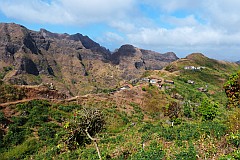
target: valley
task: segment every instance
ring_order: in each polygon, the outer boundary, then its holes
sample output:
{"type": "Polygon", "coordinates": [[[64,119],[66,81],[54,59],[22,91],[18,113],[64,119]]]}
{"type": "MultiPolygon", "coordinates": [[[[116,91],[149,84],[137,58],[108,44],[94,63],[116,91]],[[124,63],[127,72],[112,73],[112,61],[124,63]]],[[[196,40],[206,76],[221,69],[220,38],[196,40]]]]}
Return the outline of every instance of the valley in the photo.
{"type": "Polygon", "coordinates": [[[163,54],[135,47],[129,44],[123,45],[113,53],[87,37],[78,33],[73,35],[53,33],[43,29],[38,32],[29,30],[23,26],[15,24],[9,24],[1,23],[0,28],[0,146],[0,159],[137,159],[187,159],[191,160],[212,159],[218,159],[223,160],[240,158],[240,67],[238,63],[221,61],[209,58],[200,53],[193,53],[183,58],[178,58],[175,53],[169,52],[163,54]]]}

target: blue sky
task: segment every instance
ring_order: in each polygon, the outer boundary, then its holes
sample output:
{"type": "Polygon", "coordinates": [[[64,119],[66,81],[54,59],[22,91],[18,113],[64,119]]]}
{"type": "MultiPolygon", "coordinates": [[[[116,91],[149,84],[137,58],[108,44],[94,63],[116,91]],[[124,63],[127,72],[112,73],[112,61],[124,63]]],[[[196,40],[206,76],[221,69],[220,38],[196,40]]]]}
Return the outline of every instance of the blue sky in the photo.
{"type": "Polygon", "coordinates": [[[132,44],[137,47],[156,51],[163,53],[170,51],[174,52],[180,57],[184,57],[189,54],[195,52],[200,52],[209,57],[218,59],[231,61],[240,60],[240,12],[239,8],[240,4],[240,0],[203,0],[199,1],[195,0],[21,0],[0,0],[0,22],[12,22],[21,24],[32,30],[37,30],[44,28],[52,32],[65,33],[73,34],[78,33],[88,36],[105,47],[114,50],[124,44],[132,44]]]}

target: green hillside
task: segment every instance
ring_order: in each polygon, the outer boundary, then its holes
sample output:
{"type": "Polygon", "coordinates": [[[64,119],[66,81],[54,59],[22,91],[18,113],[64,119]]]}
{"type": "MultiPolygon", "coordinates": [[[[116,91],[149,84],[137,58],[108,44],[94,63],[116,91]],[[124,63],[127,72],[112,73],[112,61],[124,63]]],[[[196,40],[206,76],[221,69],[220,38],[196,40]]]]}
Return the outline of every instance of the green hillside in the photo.
{"type": "Polygon", "coordinates": [[[203,159],[237,160],[240,159],[240,107],[230,101],[233,97],[239,101],[239,90],[235,88],[240,86],[239,77],[235,78],[240,67],[234,63],[222,62],[210,59],[200,54],[193,54],[183,59],[181,59],[172,63],[163,70],[157,71],[148,71],[141,77],[145,78],[161,80],[161,87],[154,83],[142,82],[140,80],[136,82],[130,81],[125,83],[132,84],[128,89],[99,94],[95,94],[77,97],[73,100],[58,101],[38,100],[33,100],[14,105],[10,104],[1,106],[0,115],[0,159],[94,159],[99,159],[99,153],[102,159],[143,159],[150,160],[157,159],[178,160],[182,159],[186,160],[203,159]],[[194,69],[186,69],[187,65],[197,67],[194,69]],[[233,94],[229,95],[231,89],[235,89],[233,94]]]}

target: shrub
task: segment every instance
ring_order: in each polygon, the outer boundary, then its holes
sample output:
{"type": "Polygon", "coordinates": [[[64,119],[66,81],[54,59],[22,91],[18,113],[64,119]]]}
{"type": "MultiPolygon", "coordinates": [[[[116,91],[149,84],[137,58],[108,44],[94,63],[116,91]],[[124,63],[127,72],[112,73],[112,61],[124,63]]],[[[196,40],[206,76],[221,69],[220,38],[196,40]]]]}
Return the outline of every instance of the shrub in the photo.
{"type": "Polygon", "coordinates": [[[183,113],[185,117],[190,118],[192,117],[192,114],[190,102],[185,102],[184,105],[183,112],[185,113],[183,113]]]}
{"type": "Polygon", "coordinates": [[[240,125],[236,125],[236,124],[240,124],[240,108],[234,108],[227,117],[226,125],[228,126],[230,132],[235,132],[240,131],[240,125]]]}
{"type": "Polygon", "coordinates": [[[228,141],[232,144],[237,148],[240,147],[240,133],[235,133],[237,134],[231,133],[228,137],[228,141]]]}
{"type": "Polygon", "coordinates": [[[181,113],[181,108],[179,104],[176,102],[172,102],[166,107],[164,112],[165,116],[170,116],[168,117],[172,120],[170,121],[173,121],[178,118],[180,111],[181,113]]]}
{"type": "Polygon", "coordinates": [[[29,130],[24,128],[23,128],[16,126],[18,125],[12,124],[9,126],[9,130],[6,135],[5,134],[3,141],[4,139],[4,144],[7,145],[16,145],[20,144],[24,141],[26,137],[29,133],[29,130]]]}
{"type": "Polygon", "coordinates": [[[42,124],[38,131],[38,133],[40,140],[42,140],[46,141],[46,140],[54,138],[56,131],[57,133],[57,128],[59,128],[59,126],[53,123],[45,123],[43,124],[42,124]]]}
{"type": "Polygon", "coordinates": [[[217,114],[218,104],[210,102],[208,99],[204,99],[206,100],[203,100],[200,106],[198,107],[198,111],[201,116],[202,116],[202,120],[213,120],[216,116],[217,114]]]}
{"type": "Polygon", "coordinates": [[[48,121],[49,111],[50,104],[46,101],[38,100],[34,100],[29,102],[25,104],[23,104],[17,105],[17,108],[22,111],[23,114],[27,114],[25,115],[28,120],[27,123],[28,126],[31,127],[40,126],[43,122],[47,122],[48,121]]]}
{"type": "Polygon", "coordinates": [[[13,120],[14,124],[18,126],[22,126],[28,121],[27,117],[20,116],[18,117],[12,117],[12,122],[13,120]]]}
{"type": "Polygon", "coordinates": [[[79,112],[74,113],[74,116],[65,124],[65,128],[68,129],[69,133],[66,136],[67,141],[64,142],[67,144],[68,149],[73,150],[77,148],[77,146],[82,145],[86,144],[84,143],[89,143],[89,138],[88,134],[92,137],[93,137],[102,130],[105,124],[105,121],[101,111],[97,109],[93,108],[82,108],[84,109],[77,111],[79,112]]]}
{"type": "Polygon", "coordinates": [[[0,122],[1,124],[5,124],[6,120],[6,119],[3,112],[1,110],[0,112],[0,122]]]}
{"type": "Polygon", "coordinates": [[[187,151],[183,151],[175,155],[176,159],[175,157],[175,160],[197,160],[196,153],[196,151],[193,144],[191,142],[187,151]]]}

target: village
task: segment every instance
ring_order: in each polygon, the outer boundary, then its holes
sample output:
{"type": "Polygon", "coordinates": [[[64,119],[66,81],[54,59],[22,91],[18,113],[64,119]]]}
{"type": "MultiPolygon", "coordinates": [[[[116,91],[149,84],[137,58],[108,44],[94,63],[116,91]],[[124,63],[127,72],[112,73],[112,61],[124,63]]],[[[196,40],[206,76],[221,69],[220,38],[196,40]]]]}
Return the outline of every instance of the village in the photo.
{"type": "MultiPolygon", "coordinates": [[[[165,79],[161,77],[162,78],[150,77],[145,77],[143,78],[135,79],[128,81],[130,82],[126,82],[117,90],[119,91],[133,88],[135,86],[139,86],[137,85],[143,86],[147,84],[149,84],[157,87],[161,90],[164,91],[169,90],[175,88],[175,84],[173,80],[165,79]]],[[[206,67],[202,66],[184,66],[183,68],[184,70],[199,71],[203,71],[201,70],[206,69],[206,67]]],[[[208,92],[208,86],[207,85],[203,86],[196,89],[200,92],[208,92]]],[[[195,85],[197,83],[194,81],[189,79],[189,80],[186,81],[187,84],[195,85]]]]}

